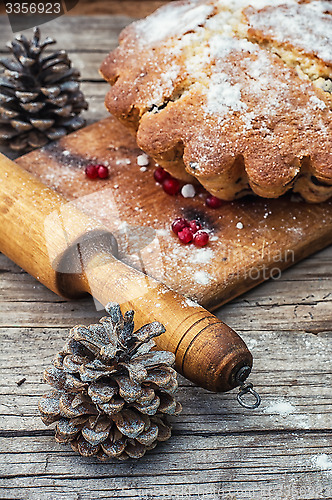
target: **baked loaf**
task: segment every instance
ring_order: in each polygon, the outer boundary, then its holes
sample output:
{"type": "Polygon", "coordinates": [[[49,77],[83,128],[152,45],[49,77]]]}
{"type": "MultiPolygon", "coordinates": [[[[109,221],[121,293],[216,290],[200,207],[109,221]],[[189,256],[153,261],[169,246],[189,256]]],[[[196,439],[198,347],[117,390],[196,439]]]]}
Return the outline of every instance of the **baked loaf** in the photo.
{"type": "Polygon", "coordinates": [[[131,24],[120,35],[120,46],[108,55],[101,67],[101,74],[112,86],[106,98],[106,107],[137,135],[138,145],[176,178],[191,182],[194,177],[212,194],[226,200],[232,200],[253,192],[262,197],[277,198],[291,189],[309,202],[322,202],[332,196],[332,1],[260,0],[190,0],[170,3],[147,18],[131,24]]]}

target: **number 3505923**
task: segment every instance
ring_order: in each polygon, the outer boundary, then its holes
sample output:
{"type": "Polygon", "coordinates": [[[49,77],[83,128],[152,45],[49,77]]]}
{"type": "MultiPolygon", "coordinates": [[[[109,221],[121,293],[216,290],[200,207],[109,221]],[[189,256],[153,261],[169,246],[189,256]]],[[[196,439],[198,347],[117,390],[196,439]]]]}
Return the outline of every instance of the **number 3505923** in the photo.
{"type": "Polygon", "coordinates": [[[53,3],[49,2],[45,3],[38,2],[40,3],[20,2],[21,3],[15,2],[7,2],[5,6],[6,6],[6,13],[9,14],[60,14],[62,9],[60,3],[53,3]]]}

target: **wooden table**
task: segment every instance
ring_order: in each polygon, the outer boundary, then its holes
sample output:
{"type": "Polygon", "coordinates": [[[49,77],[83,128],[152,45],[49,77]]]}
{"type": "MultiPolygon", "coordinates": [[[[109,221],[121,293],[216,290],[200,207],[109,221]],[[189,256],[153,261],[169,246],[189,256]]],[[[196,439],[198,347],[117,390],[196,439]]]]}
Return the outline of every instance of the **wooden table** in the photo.
{"type": "MultiPolygon", "coordinates": [[[[69,328],[78,323],[89,324],[101,316],[90,299],[68,302],[57,297],[3,256],[0,256],[1,412],[1,483],[0,498],[23,499],[109,499],[118,498],[137,499],[272,500],[325,499],[332,498],[331,385],[332,247],[282,273],[282,279],[267,282],[219,310],[217,314],[244,337],[255,358],[254,370],[251,378],[262,397],[262,406],[255,411],[242,409],[236,402],[236,392],[217,395],[208,393],[181,378],[179,395],[184,407],[182,416],[174,420],[173,437],[138,461],[101,463],[96,460],[79,457],[69,447],[56,444],[53,438],[53,429],[45,428],[38,416],[37,404],[40,396],[47,388],[42,382],[42,373],[63,343],[69,328]],[[27,379],[21,386],[16,385],[23,377],[27,379]]],[[[97,68],[109,49],[115,46],[118,32],[129,21],[128,17],[64,17],[45,26],[43,32],[57,37],[59,46],[68,49],[75,64],[82,72],[84,91],[90,104],[87,120],[92,121],[107,116],[102,103],[108,86],[98,77],[97,68]]],[[[1,48],[12,36],[6,18],[0,18],[1,48]]]]}

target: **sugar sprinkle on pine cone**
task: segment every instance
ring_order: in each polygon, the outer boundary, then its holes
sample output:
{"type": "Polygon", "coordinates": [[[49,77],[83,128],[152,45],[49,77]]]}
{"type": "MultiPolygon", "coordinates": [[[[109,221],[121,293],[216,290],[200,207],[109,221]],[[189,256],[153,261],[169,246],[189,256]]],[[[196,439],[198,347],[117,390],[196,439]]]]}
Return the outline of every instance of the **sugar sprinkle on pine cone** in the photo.
{"type": "Polygon", "coordinates": [[[134,332],[134,311],[129,311],[122,315],[119,304],[109,303],[106,307],[109,317],[102,318],[99,323],[88,326],[76,326],[71,330],[68,342],[53,361],[53,366],[44,372],[44,380],[53,387],[52,391],[42,397],[39,403],[42,421],[47,425],[57,422],[55,439],[60,443],[70,443],[73,449],[84,456],[97,456],[100,460],[138,458],[157,445],[158,441],[165,441],[171,437],[171,427],[167,419],[168,415],[178,415],[182,409],[181,404],[175,400],[174,395],[177,389],[177,373],[172,367],[175,359],[174,354],[166,351],[150,351],[156,345],[153,339],[165,331],[164,326],[157,322],[146,325],[134,332]]]}
{"type": "Polygon", "coordinates": [[[88,106],[80,87],[79,81],[80,73],[72,67],[70,59],[65,51],[61,50],[48,54],[43,53],[46,48],[57,42],[48,37],[41,43],[40,38],[40,28],[35,28],[32,40],[28,40],[23,34],[7,44],[13,56],[0,58],[0,66],[4,67],[4,72],[0,77],[0,141],[16,151],[22,151],[45,146],[49,141],[59,139],[69,132],[79,129],[85,124],[85,120],[79,116],[82,110],[86,110],[88,106]]]}

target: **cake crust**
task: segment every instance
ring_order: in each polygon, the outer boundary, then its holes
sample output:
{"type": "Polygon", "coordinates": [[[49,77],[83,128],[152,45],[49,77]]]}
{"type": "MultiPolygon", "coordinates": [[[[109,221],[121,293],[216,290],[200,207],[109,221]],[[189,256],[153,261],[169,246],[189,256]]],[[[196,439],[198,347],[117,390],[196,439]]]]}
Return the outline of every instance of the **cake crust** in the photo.
{"type": "Polygon", "coordinates": [[[238,0],[210,1],[192,0],[171,3],[146,19],[130,25],[121,35],[120,46],[107,57],[101,68],[101,73],[112,86],[106,98],[106,107],[137,135],[138,145],[174,176],[186,181],[195,178],[211,193],[223,199],[231,200],[252,192],[264,197],[277,198],[292,188],[310,202],[326,201],[332,194],[332,101],[329,84],[332,73],[332,16],[329,2],[316,0],[311,2],[256,0],[252,1],[238,0]],[[301,38],[299,30],[304,29],[311,22],[309,33],[301,38]],[[291,31],[290,18],[297,27],[291,31]],[[315,20],[318,30],[314,32],[315,20]]]}

